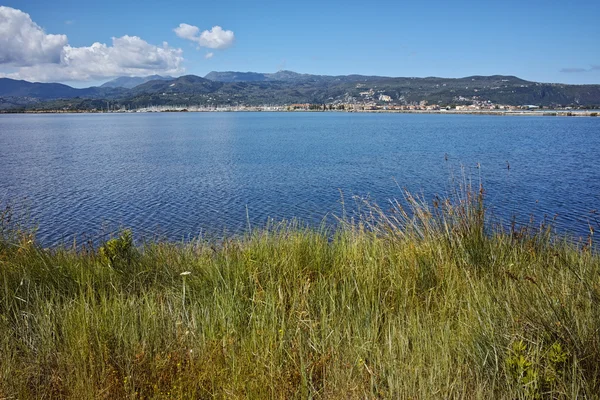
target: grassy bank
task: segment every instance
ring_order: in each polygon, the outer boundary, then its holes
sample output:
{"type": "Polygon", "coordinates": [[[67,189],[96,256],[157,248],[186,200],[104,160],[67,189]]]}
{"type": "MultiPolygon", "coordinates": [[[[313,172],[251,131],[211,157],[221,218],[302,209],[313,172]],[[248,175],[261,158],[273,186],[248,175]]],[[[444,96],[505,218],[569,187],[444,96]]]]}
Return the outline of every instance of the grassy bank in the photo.
{"type": "Polygon", "coordinates": [[[32,235],[11,222],[7,211],[0,220],[0,398],[346,398],[597,398],[600,390],[600,257],[587,246],[559,239],[546,228],[502,230],[487,222],[481,193],[466,191],[450,200],[435,200],[431,206],[407,195],[408,208],[383,212],[371,206],[360,221],[345,221],[334,231],[284,224],[267,227],[242,237],[216,243],[200,241],[184,244],[154,242],[134,247],[128,231],[98,248],[40,248],[32,235]]]}

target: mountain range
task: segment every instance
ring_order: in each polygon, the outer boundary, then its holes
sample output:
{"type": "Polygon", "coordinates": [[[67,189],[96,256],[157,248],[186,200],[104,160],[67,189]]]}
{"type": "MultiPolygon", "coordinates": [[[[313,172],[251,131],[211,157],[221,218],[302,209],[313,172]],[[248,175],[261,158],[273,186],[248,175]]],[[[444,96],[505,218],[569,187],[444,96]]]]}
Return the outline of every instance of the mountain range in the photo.
{"type": "Polygon", "coordinates": [[[79,110],[105,109],[108,102],[112,108],[133,108],[151,105],[281,105],[297,103],[327,104],[336,103],[386,102],[386,104],[409,104],[425,100],[430,103],[445,104],[463,104],[475,101],[488,101],[498,104],[518,105],[563,106],[570,105],[588,107],[600,106],[600,85],[577,85],[531,82],[512,76],[473,76],[462,78],[444,78],[432,77],[422,78],[351,75],[335,76],[302,74],[290,71],[267,73],[223,71],[211,72],[204,77],[188,75],[175,78],[156,75],[145,77],[119,77],[100,86],[80,89],[57,83],[36,83],[0,78],[0,110],[31,110],[66,109],[79,110]]]}
{"type": "Polygon", "coordinates": [[[146,82],[156,80],[162,80],[166,81],[174,79],[174,78],[170,76],[151,75],[144,77],[119,77],[107,82],[100,86],[102,88],[125,88],[130,89],[135,87],[146,82]]]}

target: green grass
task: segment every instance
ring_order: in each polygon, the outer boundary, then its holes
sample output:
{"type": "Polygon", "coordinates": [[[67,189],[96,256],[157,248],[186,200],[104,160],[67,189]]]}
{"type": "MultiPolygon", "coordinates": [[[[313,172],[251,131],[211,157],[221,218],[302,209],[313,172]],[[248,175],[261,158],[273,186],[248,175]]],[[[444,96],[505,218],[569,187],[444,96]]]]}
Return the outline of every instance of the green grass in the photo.
{"type": "Polygon", "coordinates": [[[574,244],[553,234],[549,228],[504,230],[487,222],[482,192],[463,190],[449,199],[437,199],[431,205],[407,194],[405,210],[398,204],[388,213],[370,205],[359,221],[341,221],[335,230],[309,228],[293,223],[274,224],[241,237],[214,242],[197,241],[184,244],[153,242],[135,248],[127,231],[98,249],[42,248],[28,231],[11,222],[7,211],[0,217],[0,398],[230,398],[357,398],[484,398],[598,398],[600,387],[600,256],[589,246],[574,244]]]}

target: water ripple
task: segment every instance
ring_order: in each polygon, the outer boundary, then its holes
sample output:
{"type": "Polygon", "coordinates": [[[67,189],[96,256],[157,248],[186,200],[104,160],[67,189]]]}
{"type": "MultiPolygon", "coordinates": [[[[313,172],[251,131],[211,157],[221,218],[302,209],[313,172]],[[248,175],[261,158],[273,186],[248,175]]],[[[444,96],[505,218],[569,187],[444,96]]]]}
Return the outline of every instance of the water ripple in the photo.
{"type": "Polygon", "coordinates": [[[150,115],[1,115],[0,125],[0,200],[24,201],[39,228],[38,237],[47,245],[68,241],[80,234],[102,238],[121,227],[130,227],[145,237],[158,236],[178,240],[203,234],[214,235],[240,232],[247,227],[247,216],[252,226],[263,226],[268,219],[295,218],[318,225],[326,214],[341,214],[341,191],[347,209],[353,207],[352,196],[369,197],[386,207],[388,198],[401,198],[403,187],[428,197],[450,193],[461,178],[461,165],[467,177],[484,183],[490,208],[497,219],[507,221],[514,215],[520,221],[556,217],[556,228],[583,237],[598,219],[589,211],[600,208],[600,172],[593,149],[600,148],[600,118],[503,118],[481,116],[314,113],[240,113],[150,115]]]}

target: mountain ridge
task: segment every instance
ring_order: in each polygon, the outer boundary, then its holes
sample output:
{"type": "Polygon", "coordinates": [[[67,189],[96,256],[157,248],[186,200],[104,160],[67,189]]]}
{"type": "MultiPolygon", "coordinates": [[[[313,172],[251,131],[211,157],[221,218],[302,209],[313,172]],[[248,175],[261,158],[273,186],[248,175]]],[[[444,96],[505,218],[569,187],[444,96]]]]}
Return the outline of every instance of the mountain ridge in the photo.
{"type": "Polygon", "coordinates": [[[129,89],[133,88],[141,84],[145,83],[149,81],[158,80],[166,80],[166,81],[175,79],[174,77],[157,75],[153,75],[142,77],[134,77],[124,76],[118,77],[103,84],[99,87],[104,88],[108,87],[111,88],[117,88],[119,87],[129,89]]]}
{"type": "Polygon", "coordinates": [[[137,108],[152,105],[198,105],[205,106],[228,105],[283,105],[297,103],[330,104],[350,103],[355,104],[414,104],[423,101],[436,104],[463,104],[471,102],[488,102],[493,104],[559,106],[563,105],[590,106],[600,106],[600,85],[575,85],[532,82],[513,76],[496,75],[488,76],[476,75],[462,78],[418,77],[396,77],[353,75],[334,76],[302,74],[291,71],[267,73],[226,71],[222,72],[212,71],[204,76],[186,75],[174,78],[158,76],[140,77],[121,77],[97,87],[76,89],[59,83],[36,83],[0,78],[0,109],[50,109],[64,106],[59,100],[71,107],[73,103],[84,109],[93,109],[103,102],[110,102],[117,107],[137,108]],[[131,82],[133,78],[143,82],[131,88],[110,86],[131,82]]]}
{"type": "Polygon", "coordinates": [[[76,88],[60,83],[49,83],[31,82],[23,80],[15,80],[8,78],[0,78],[0,97],[33,97],[41,99],[69,98],[86,96],[92,98],[105,95],[108,93],[114,93],[121,92],[115,88],[87,87],[89,88],[76,88]]]}

